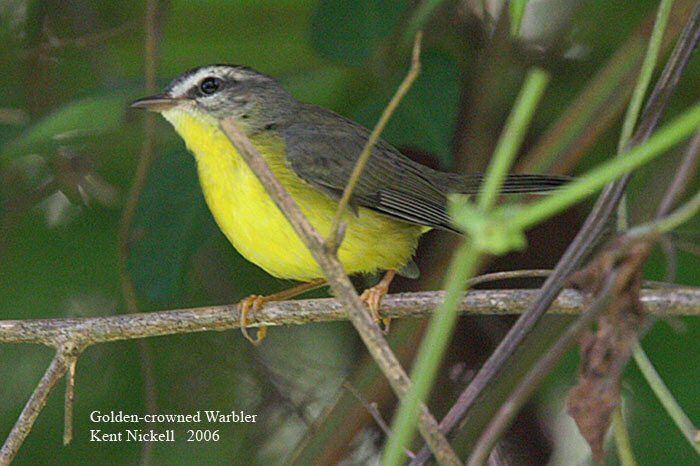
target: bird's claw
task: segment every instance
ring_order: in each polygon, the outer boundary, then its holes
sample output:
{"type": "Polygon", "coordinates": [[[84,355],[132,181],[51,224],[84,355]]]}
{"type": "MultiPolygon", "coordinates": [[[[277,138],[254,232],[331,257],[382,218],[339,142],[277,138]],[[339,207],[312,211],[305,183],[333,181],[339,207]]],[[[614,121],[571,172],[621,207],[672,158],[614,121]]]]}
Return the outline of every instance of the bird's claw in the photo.
{"type": "Polygon", "coordinates": [[[360,298],[367,306],[375,322],[383,324],[383,332],[388,333],[390,328],[391,318],[382,318],[380,311],[382,299],[388,292],[390,286],[381,283],[363,291],[360,298]]]}
{"type": "Polygon", "coordinates": [[[240,326],[243,336],[254,345],[257,346],[265,339],[267,332],[267,327],[264,326],[258,327],[255,338],[250,335],[248,331],[248,325],[250,324],[249,315],[251,311],[254,313],[262,309],[266,301],[265,297],[260,295],[252,295],[241,300],[239,304],[240,326]]]}

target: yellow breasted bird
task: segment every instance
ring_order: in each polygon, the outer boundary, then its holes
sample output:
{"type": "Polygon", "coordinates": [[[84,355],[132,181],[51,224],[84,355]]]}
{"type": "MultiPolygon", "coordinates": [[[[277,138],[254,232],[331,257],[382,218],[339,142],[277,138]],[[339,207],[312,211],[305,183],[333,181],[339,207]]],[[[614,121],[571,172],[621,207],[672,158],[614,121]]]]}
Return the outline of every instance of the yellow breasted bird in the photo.
{"type": "MultiPolygon", "coordinates": [[[[247,259],[276,277],[301,281],[305,284],[277,295],[265,297],[254,296],[241,303],[243,330],[248,310],[272,299],[284,299],[324,283],[323,273],[291,226],[219,127],[220,120],[232,117],[264,157],[275,175],[298,204],[313,226],[325,237],[329,233],[339,200],[357,159],[370,134],[368,129],[327,109],[298,101],[274,79],[247,67],[231,65],[210,65],[192,69],[179,76],[160,94],[136,100],[131,106],[161,113],[173,126],[194,155],[204,197],[218,225],[235,248],[247,259]]],[[[395,273],[415,278],[419,272],[412,260],[419,237],[428,230],[436,228],[457,232],[446,210],[448,193],[476,194],[483,176],[440,172],[414,162],[381,139],[375,146],[351,199],[351,207],[345,217],[346,230],[338,255],[348,275],[387,271],[387,275],[378,285],[362,294],[376,318],[381,299],[395,273]]],[[[539,193],[554,189],[567,181],[566,177],[538,175],[509,175],[503,184],[502,193],[539,193]]]]}

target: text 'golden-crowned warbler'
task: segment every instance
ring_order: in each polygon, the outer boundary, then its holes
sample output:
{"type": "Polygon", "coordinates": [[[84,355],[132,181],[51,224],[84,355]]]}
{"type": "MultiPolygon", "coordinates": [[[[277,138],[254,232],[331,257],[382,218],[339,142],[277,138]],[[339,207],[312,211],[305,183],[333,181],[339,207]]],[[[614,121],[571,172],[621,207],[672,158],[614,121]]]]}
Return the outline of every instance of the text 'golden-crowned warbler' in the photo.
{"type": "MultiPolygon", "coordinates": [[[[219,227],[234,246],[245,258],[277,277],[311,283],[271,298],[280,299],[323,284],[323,273],[287,220],[220,128],[219,121],[231,117],[264,157],[274,174],[294,199],[312,224],[324,237],[329,234],[340,198],[358,157],[369,137],[368,129],[329,110],[298,101],[274,79],[244,66],[210,65],[189,70],[177,78],[160,94],[136,100],[131,106],[159,112],[171,123],[195,156],[199,178],[206,201],[219,227]]],[[[346,214],[344,238],[337,255],[348,274],[388,271],[387,277],[363,296],[376,316],[381,298],[395,272],[415,278],[419,272],[412,259],[419,237],[431,228],[455,231],[447,211],[447,195],[451,193],[476,194],[483,176],[440,172],[414,162],[381,139],[374,147],[351,199],[351,207],[346,214]]],[[[535,175],[509,175],[503,184],[502,193],[537,193],[554,189],[566,181],[566,177],[535,175]]],[[[245,300],[242,315],[253,305],[259,305],[268,298],[252,297],[253,301],[245,300]]]]}

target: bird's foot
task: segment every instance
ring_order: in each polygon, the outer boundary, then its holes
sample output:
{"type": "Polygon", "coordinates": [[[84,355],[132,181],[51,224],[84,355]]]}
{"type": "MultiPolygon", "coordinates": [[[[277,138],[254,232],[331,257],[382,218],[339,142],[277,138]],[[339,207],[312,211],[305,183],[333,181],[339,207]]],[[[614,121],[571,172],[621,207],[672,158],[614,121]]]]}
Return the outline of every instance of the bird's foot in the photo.
{"type": "Polygon", "coordinates": [[[368,308],[375,322],[383,324],[383,329],[384,333],[388,333],[390,326],[391,318],[382,318],[380,311],[382,298],[388,293],[388,287],[377,285],[375,286],[364,290],[360,297],[361,301],[363,301],[368,308]]]}
{"type": "Polygon", "coordinates": [[[389,290],[389,286],[395,275],[395,271],[388,271],[378,284],[363,291],[360,298],[367,306],[375,322],[383,324],[383,329],[384,333],[388,333],[390,329],[391,319],[382,317],[380,312],[382,300],[389,290]]]}
{"type": "Polygon", "coordinates": [[[252,295],[244,299],[238,304],[240,321],[240,326],[243,336],[252,343],[257,346],[263,341],[267,333],[267,327],[263,326],[259,326],[257,330],[257,334],[255,338],[251,337],[248,331],[248,327],[250,323],[249,315],[251,311],[254,313],[262,309],[264,305],[270,302],[290,299],[298,295],[325,285],[326,279],[316,279],[307,283],[303,283],[296,286],[280,292],[266,296],[258,295],[252,295]]]}
{"type": "Polygon", "coordinates": [[[255,346],[259,345],[265,338],[267,333],[267,327],[261,326],[257,328],[257,332],[255,337],[251,336],[248,331],[248,327],[250,323],[249,315],[251,311],[254,313],[260,310],[264,305],[268,301],[265,296],[257,295],[252,295],[246,298],[245,298],[238,303],[240,319],[240,328],[243,336],[255,346]]]}

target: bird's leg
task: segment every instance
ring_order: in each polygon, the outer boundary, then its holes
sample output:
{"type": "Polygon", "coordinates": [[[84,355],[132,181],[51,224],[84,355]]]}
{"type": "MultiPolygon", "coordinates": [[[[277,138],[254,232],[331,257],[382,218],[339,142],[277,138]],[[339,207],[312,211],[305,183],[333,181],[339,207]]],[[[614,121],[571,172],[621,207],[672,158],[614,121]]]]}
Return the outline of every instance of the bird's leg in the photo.
{"type": "Polygon", "coordinates": [[[396,270],[388,270],[384,276],[377,285],[367,289],[361,294],[360,298],[368,307],[372,315],[376,322],[382,322],[384,326],[384,331],[389,332],[391,318],[381,318],[380,312],[381,302],[383,298],[388,292],[389,286],[396,274],[396,270]]]}
{"type": "Polygon", "coordinates": [[[280,301],[290,299],[303,293],[320,287],[327,283],[325,279],[317,279],[296,286],[280,292],[266,296],[258,295],[252,295],[240,301],[238,305],[240,318],[240,327],[244,337],[255,345],[260,344],[264,339],[267,333],[267,327],[263,326],[258,327],[257,334],[254,338],[250,335],[247,328],[250,322],[249,317],[251,310],[255,313],[261,309],[267,302],[280,301]]]}

